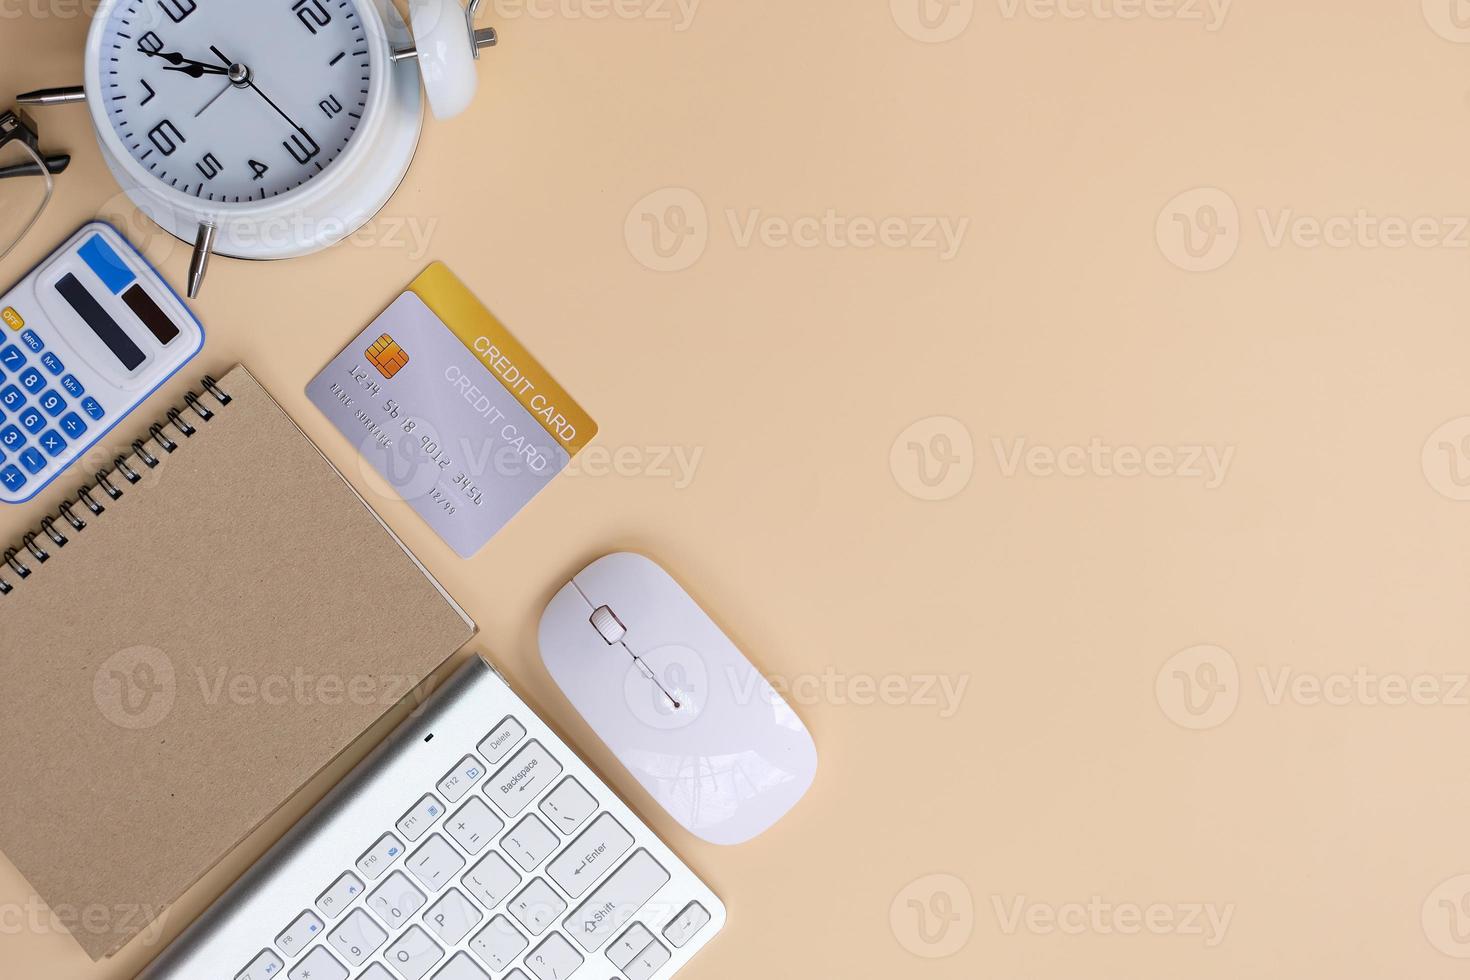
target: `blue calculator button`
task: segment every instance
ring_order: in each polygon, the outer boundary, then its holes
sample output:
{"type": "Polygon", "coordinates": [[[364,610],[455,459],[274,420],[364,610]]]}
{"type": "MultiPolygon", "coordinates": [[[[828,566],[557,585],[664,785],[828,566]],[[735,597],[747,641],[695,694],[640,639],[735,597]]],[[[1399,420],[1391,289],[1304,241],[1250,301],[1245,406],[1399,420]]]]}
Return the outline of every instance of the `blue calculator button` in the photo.
{"type": "Polygon", "coordinates": [[[14,371],[18,371],[27,363],[25,355],[18,346],[11,344],[0,349],[0,365],[14,371]]]}
{"type": "Polygon", "coordinates": [[[48,390],[38,398],[39,405],[53,418],[58,417],[66,407],[66,402],[57,392],[48,390]]]}
{"type": "Polygon", "coordinates": [[[38,474],[47,467],[47,461],[41,453],[33,448],[28,448],[20,454],[19,461],[26,470],[33,475],[38,474]]]}
{"type": "MultiPolygon", "coordinates": [[[[61,378],[61,384],[67,393],[74,398],[81,398],[85,393],[85,389],[77,378],[74,375],[68,374],[61,378]]],[[[1,377],[0,381],[4,381],[1,377]]]]}
{"type": "Polygon", "coordinates": [[[48,352],[42,355],[41,362],[44,367],[54,376],[58,376],[62,374],[65,369],[64,364],[53,354],[48,352]]]}
{"type": "Polygon", "coordinates": [[[81,406],[83,410],[88,416],[94,420],[101,420],[105,414],[103,407],[92,397],[84,397],[81,402],[81,406]]]}
{"type": "Polygon", "coordinates": [[[87,427],[84,421],[74,412],[69,412],[59,420],[59,426],[70,438],[75,439],[87,431],[87,427]]]}
{"type": "Polygon", "coordinates": [[[22,387],[33,394],[44,388],[46,384],[45,378],[39,371],[34,368],[27,368],[18,379],[22,387]]]}
{"type": "Polygon", "coordinates": [[[0,483],[13,492],[18,490],[27,482],[24,474],[16,466],[8,466],[0,470],[0,483]]]}
{"type": "Polygon", "coordinates": [[[25,402],[25,397],[18,387],[12,385],[0,391],[0,405],[11,410],[18,410],[25,402]]]}
{"type": "Polygon", "coordinates": [[[26,443],[25,434],[12,424],[0,430],[0,446],[13,451],[17,451],[26,443]]]}
{"type": "Polygon", "coordinates": [[[37,410],[33,408],[26,408],[19,416],[18,421],[30,434],[37,434],[46,427],[46,418],[37,410]]]}
{"type": "Polygon", "coordinates": [[[56,430],[49,430],[38,439],[40,446],[53,458],[61,457],[66,448],[67,442],[56,430]]]}
{"type": "Polygon", "coordinates": [[[21,341],[34,353],[39,353],[44,349],[44,345],[39,336],[32,330],[28,329],[21,332],[21,341]]]}

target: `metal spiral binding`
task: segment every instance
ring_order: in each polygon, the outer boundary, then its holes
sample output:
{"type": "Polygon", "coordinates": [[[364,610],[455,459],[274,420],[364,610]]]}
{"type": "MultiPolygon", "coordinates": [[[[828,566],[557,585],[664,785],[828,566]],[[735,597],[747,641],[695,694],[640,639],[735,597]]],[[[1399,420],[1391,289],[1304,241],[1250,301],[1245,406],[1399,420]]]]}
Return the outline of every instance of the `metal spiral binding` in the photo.
{"type": "MultiPolygon", "coordinates": [[[[192,412],[202,423],[210,423],[217,413],[203,403],[199,394],[191,391],[185,395],[185,409],[171,408],[164,421],[150,426],[147,438],[133,442],[129,453],[116,457],[112,468],[98,471],[92,484],[81,487],[74,500],[68,500],[61,505],[56,516],[48,516],[40,522],[38,530],[25,534],[19,548],[12,547],[0,554],[0,597],[8,594],[16,588],[4,575],[8,572],[21,581],[31,576],[34,566],[45,563],[51,557],[41,539],[58,549],[65,547],[69,541],[67,534],[57,528],[58,520],[69,526],[73,534],[83,532],[88,525],[76,512],[79,505],[95,517],[104,513],[107,507],[97,498],[103,494],[110,502],[124,497],[124,492],[112,478],[119,475],[130,484],[139,483],[143,475],[129,463],[129,455],[149,469],[157,467],[162,459],[148,450],[150,442],[166,455],[172,454],[183,445],[166,431],[171,426],[187,441],[200,430],[183,416],[185,411],[192,412]]],[[[201,382],[201,388],[221,406],[228,406],[233,399],[212,376],[206,375],[201,382]]]]}

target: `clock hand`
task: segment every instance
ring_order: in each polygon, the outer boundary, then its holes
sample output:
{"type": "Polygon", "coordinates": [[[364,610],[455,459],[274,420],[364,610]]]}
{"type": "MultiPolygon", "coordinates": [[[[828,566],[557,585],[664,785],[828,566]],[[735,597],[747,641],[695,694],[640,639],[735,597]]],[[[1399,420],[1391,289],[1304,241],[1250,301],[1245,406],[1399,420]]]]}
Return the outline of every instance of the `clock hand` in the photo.
{"type": "Polygon", "coordinates": [[[144,50],[145,54],[163,59],[175,68],[165,70],[181,70],[186,71],[196,77],[206,71],[215,72],[215,66],[199,61],[187,58],[176,52],[168,52],[160,51],[156,52],[144,50]]]}
{"type": "Polygon", "coordinates": [[[191,63],[184,65],[165,65],[163,70],[180,72],[195,78],[199,78],[206,74],[217,75],[227,75],[230,69],[203,63],[191,63]]]}
{"type": "MultiPolygon", "coordinates": [[[[247,77],[245,84],[252,89],[284,119],[290,124],[292,128],[302,133],[308,132],[300,126],[278,105],[265,94],[255,83],[252,77],[247,77]]],[[[228,57],[215,46],[211,46],[211,51],[227,65],[234,64],[228,57]]]]}
{"type": "Polygon", "coordinates": [[[235,82],[230,82],[206,103],[199,111],[195,113],[195,118],[199,117],[216,102],[235,86],[235,82]]]}

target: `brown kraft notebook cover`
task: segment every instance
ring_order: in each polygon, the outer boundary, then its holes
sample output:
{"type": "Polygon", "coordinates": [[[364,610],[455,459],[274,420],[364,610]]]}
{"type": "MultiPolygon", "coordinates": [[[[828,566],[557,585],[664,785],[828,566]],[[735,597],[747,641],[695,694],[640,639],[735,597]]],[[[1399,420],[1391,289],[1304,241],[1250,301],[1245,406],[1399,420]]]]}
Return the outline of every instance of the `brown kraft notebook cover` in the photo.
{"type": "Polygon", "coordinates": [[[237,367],[176,417],[193,435],[171,420],[159,432],[177,448],[170,454],[157,437],[144,444],[156,468],[135,452],[124,460],[140,479],[130,484],[120,466],[107,479],[123,493],[113,500],[101,485],[89,495],[104,511],[96,514],[82,498],[50,526],[64,546],[44,530],[31,540],[48,560],[21,546],[13,564],[2,563],[0,593],[0,848],[52,908],[143,910],[127,925],[101,935],[78,929],[75,937],[95,960],[116,951],[214,865],[393,705],[472,637],[475,626],[244,368],[237,367]]]}

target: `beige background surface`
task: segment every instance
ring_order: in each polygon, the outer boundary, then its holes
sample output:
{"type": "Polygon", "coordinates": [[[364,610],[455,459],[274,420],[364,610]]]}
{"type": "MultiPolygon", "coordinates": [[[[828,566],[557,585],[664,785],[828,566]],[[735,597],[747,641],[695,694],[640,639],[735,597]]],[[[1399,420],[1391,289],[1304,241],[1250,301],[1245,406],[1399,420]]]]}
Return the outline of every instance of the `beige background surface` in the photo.
{"type": "MultiPolygon", "coordinates": [[[[535,16],[507,1],[493,17],[503,36],[469,116],[429,127],[413,172],[384,215],[428,235],[418,248],[385,226],[327,254],[280,265],[217,264],[199,309],[211,341],[190,376],[243,359],[361,487],[352,454],[302,396],[307,380],[432,258],[446,259],[602,422],[601,454],[553,487],[473,561],[459,561],[398,501],[377,506],[483,625],[481,646],[727,899],[733,918],[688,977],[1148,978],[1461,976],[1470,947],[1470,792],[1461,758],[1469,716],[1470,570],[1470,230],[1470,36],[1448,0],[1360,3],[1168,0],[936,1],[920,20],[915,0],[706,1],[693,10],[634,0],[609,17],[561,0],[535,16]],[[767,673],[791,680],[824,760],[811,796],[769,835],[735,851],[700,845],[658,814],[567,707],[539,664],[534,629],[543,602],[586,560],[620,547],[654,554],[683,579],[767,673]],[[929,224],[964,230],[955,253],[925,246],[929,224]],[[665,450],[699,462],[683,477],[665,450]]],[[[157,950],[137,943],[114,962],[93,965],[49,922],[26,883],[0,861],[0,972],[7,977],[121,980],[157,950]]],[[[0,93],[77,80],[86,21],[64,0],[5,0],[0,28],[0,93]]],[[[0,270],[9,282],[83,219],[130,214],[100,165],[84,112],[47,112],[45,142],[78,155],[46,224],[0,270]]],[[[299,800],[163,920],[174,934],[310,801],[299,800]]],[[[178,283],[186,251],[140,225],[132,233],[178,283]]],[[[0,514],[0,536],[11,539],[59,502],[59,492],[0,514]]],[[[149,420],[183,393],[181,379],[137,416],[149,420]]]]}

